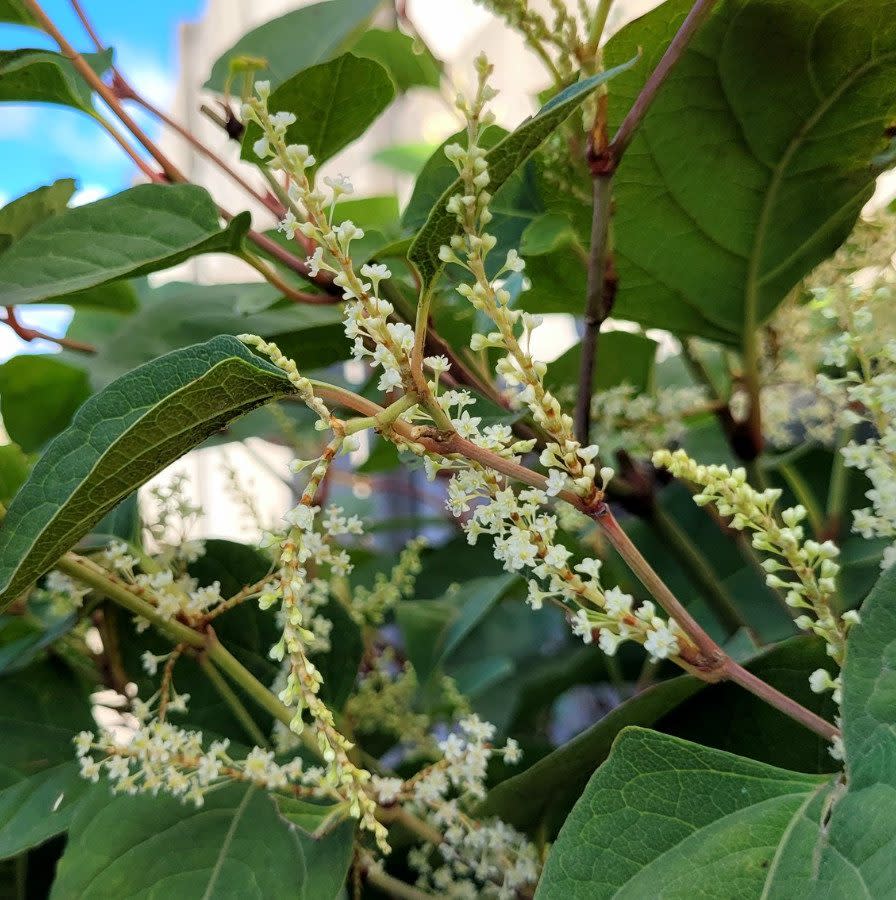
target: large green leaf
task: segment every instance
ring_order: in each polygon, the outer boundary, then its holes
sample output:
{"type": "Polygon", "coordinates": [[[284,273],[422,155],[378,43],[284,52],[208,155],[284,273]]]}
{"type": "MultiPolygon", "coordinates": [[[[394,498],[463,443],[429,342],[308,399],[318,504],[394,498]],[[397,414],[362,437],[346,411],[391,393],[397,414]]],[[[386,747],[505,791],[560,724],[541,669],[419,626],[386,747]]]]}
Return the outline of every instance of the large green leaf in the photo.
{"type": "MultiPolygon", "coordinates": [[[[68,59],[59,53],[38,49],[20,49],[9,51],[0,51],[0,102],[43,102],[71,106],[89,113],[92,112],[91,100],[92,91],[68,59]]],[[[100,74],[108,68],[112,60],[112,50],[99,54],[89,54],[84,57],[89,65],[100,74]]]]}
{"type": "Polygon", "coordinates": [[[259,789],[234,785],[209,793],[200,809],[165,796],[110,796],[107,785],[99,784],[82,803],[70,830],[69,842],[59,865],[51,897],[58,900],[119,897],[252,898],[292,897],[307,900],[331,900],[339,894],[351,857],[352,833],[340,829],[316,842],[279,815],[274,800],[259,789]]]}
{"type": "MultiPolygon", "coordinates": [[[[631,725],[648,726],[780,767],[789,766],[815,772],[827,772],[837,768],[823,740],[735,685],[723,684],[709,686],[690,676],[680,676],[654,686],[624,701],[592,726],[527,769],[498,784],[489,794],[483,809],[529,831],[544,825],[554,835],[596,768],[604,761],[621,729],[631,725]]],[[[750,671],[819,714],[832,715],[832,701],[811,693],[807,676],[825,660],[822,642],[798,637],[761,654],[747,665],[750,671]]]]}
{"type": "Polygon", "coordinates": [[[304,372],[348,357],[350,347],[344,334],[339,306],[275,304],[279,294],[267,284],[198,285],[189,283],[170,283],[143,294],[141,306],[135,314],[118,320],[118,327],[97,338],[80,331],[81,336],[97,343],[97,355],[70,360],[87,370],[95,387],[103,386],[134,368],[170,351],[223,334],[235,335],[249,331],[276,342],[286,354],[294,358],[304,372]],[[250,301],[265,303],[268,308],[247,314],[238,311],[239,304],[250,301]]]}
{"type": "MultiPolygon", "coordinates": [[[[362,135],[394,98],[395,88],[387,70],[373,59],[346,53],[331,60],[302,70],[275,89],[267,102],[271,112],[287,111],[296,115],[296,121],[286,130],[286,141],[308,145],[318,163],[325,161],[362,135]]],[[[252,145],[261,135],[260,126],[249,122],[242,142],[242,158],[254,161],[258,159],[252,145]]]]}
{"type": "Polygon", "coordinates": [[[773,864],[766,896],[787,900],[799,885],[800,895],[821,900],[831,897],[889,897],[893,895],[893,861],[896,856],[896,568],[885,572],[862,608],[862,623],[854,628],[849,638],[843,676],[843,737],[846,755],[846,782],[830,798],[820,797],[807,805],[779,849],[773,864]]]}
{"type": "Polygon", "coordinates": [[[618,706],[593,726],[522,772],[500,783],[490,791],[480,810],[483,815],[496,815],[519,828],[528,829],[545,823],[552,833],[556,832],[564,814],[570,809],[597,766],[606,758],[615,739],[623,728],[633,725],[650,725],[665,713],[696,693],[703,687],[697,679],[682,676],[651,687],[618,706]]]}
{"type": "MultiPolygon", "coordinates": [[[[637,58],[630,60],[566,88],[549,101],[533,116],[525,120],[520,126],[486,153],[490,177],[489,190],[494,195],[510,177],[537,149],[585,100],[594,89],[633,66],[637,58]]],[[[457,227],[456,218],[444,209],[450,197],[461,189],[459,178],[452,182],[435,203],[423,227],[412,243],[408,257],[416,268],[423,282],[423,290],[427,291],[445,265],[438,258],[439,248],[449,242],[457,227]]]]}
{"type": "Polygon", "coordinates": [[[67,210],[37,225],[0,256],[0,295],[6,305],[32,303],[79,291],[121,278],[145,274],[172,266],[198,253],[237,251],[249,224],[249,213],[239,215],[223,230],[219,227],[217,208],[204,188],[184,184],[170,185],[144,184],[84,206],[67,210]]]}
{"type": "Polygon", "coordinates": [[[69,428],[51,443],[11,505],[0,532],[0,609],[6,606],[34,579],[45,571],[108,511],[141,484],[230,421],[273,398],[291,393],[287,378],[273,365],[255,356],[233,337],[221,336],[209,342],[170,353],[127,374],[90,399],[80,409],[69,428]]]}
{"type": "Polygon", "coordinates": [[[52,184],[38,188],[4,205],[0,210],[0,252],[20,238],[33,227],[46,219],[58,214],[64,210],[75,190],[75,181],[69,178],[57,180],[52,184]]]}
{"type": "Polygon", "coordinates": [[[0,413],[9,436],[27,452],[36,451],[66,427],[77,409],[90,394],[86,373],[51,356],[37,355],[19,355],[0,365],[0,413]],[[34,403],[39,396],[40,402],[34,403]]]}
{"type": "Polygon", "coordinates": [[[826,790],[830,779],[787,771],[639,728],[627,728],[620,735],[607,762],[594,775],[554,844],[535,896],[541,900],[657,897],[760,898],[778,845],[815,795],[826,790]]]}
{"type": "Polygon", "coordinates": [[[0,729],[4,737],[0,745],[0,858],[15,855],[60,833],[68,827],[76,803],[84,790],[85,783],[77,777],[77,767],[73,760],[72,738],[79,730],[93,726],[87,692],[68,667],[57,661],[34,664],[14,674],[0,677],[0,729]]]}
{"type": "MultiPolygon", "coordinates": [[[[896,110],[896,33],[891,0],[844,5],[840,0],[726,0],[704,24],[668,77],[630,146],[615,177],[614,241],[620,280],[615,313],[643,323],[738,343],[771,313],[796,282],[843,241],[873,190],[877,173],[871,161],[888,146],[885,130],[896,110]]],[[[671,0],[621,30],[606,46],[605,57],[610,66],[628,58],[641,46],[644,62],[615,80],[610,93],[610,124],[618,125],[693,3],[688,0],[671,0]]]]}
{"type": "MultiPolygon", "coordinates": [[[[229,50],[217,59],[205,87],[215,91],[224,91],[229,79],[231,63],[243,57],[252,57],[265,60],[266,65],[255,73],[257,78],[270,80],[273,87],[277,87],[294,74],[346,50],[383,0],[327,0],[296,9],[261,25],[246,34],[229,50]]],[[[238,77],[233,90],[238,93],[241,83],[238,77]]]]}

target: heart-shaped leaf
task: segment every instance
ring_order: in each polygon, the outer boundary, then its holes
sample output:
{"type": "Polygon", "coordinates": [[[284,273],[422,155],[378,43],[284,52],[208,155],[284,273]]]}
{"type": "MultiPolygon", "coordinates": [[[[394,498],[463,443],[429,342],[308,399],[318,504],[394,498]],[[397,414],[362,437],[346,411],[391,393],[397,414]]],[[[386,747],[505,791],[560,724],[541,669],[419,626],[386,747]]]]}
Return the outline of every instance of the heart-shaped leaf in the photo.
{"type": "MultiPolygon", "coordinates": [[[[834,251],[848,235],[864,203],[871,197],[878,172],[872,160],[889,146],[885,133],[896,109],[896,30],[889,26],[894,12],[888,0],[843,5],[839,0],[732,0],[717,6],[663,84],[614,177],[614,241],[620,282],[614,313],[649,325],[736,343],[751,337],[799,279],[834,251]]],[[[607,44],[604,57],[610,65],[629,58],[640,46],[645,54],[644,63],[615,79],[609,97],[610,126],[618,126],[692,5],[691,0],[671,0],[621,30],[607,44]]]]}

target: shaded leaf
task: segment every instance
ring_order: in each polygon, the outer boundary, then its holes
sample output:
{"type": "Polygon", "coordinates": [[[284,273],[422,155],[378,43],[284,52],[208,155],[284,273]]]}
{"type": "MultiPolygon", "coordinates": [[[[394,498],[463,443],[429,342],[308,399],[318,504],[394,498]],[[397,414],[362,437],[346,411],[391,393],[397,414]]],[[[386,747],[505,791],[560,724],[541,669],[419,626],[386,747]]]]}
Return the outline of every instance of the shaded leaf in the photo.
{"type": "Polygon", "coordinates": [[[36,20],[21,0],[0,0],[0,21],[36,27],[39,27],[36,20]]]}
{"type": "Polygon", "coordinates": [[[77,409],[91,393],[85,372],[48,355],[18,355],[0,366],[0,409],[5,429],[13,440],[27,452],[37,451],[68,425],[77,409]]]}
{"type": "MultiPolygon", "coordinates": [[[[773,312],[792,286],[843,242],[873,190],[877,173],[871,160],[888,146],[885,130],[896,108],[896,31],[880,25],[893,19],[889,0],[873,0],[856,8],[831,0],[798,3],[787,0],[734,0],[718,6],[674,67],[642,123],[615,176],[614,241],[620,280],[615,313],[645,324],[737,343],[773,312]]],[[[671,0],[624,28],[608,42],[604,56],[610,66],[629,58],[639,47],[644,49],[644,61],[614,81],[609,110],[610,129],[617,127],[691,6],[688,0],[671,0]]]]}
{"type": "Polygon", "coordinates": [[[98,353],[94,356],[78,359],[78,364],[88,371],[94,386],[104,386],[136,367],[173,350],[223,334],[235,335],[251,331],[276,342],[283,352],[295,359],[302,371],[308,371],[347,357],[350,348],[345,338],[339,306],[287,305],[275,306],[279,293],[267,284],[198,285],[189,283],[169,283],[145,294],[139,310],[133,315],[118,319],[118,327],[97,341],[98,353]],[[248,313],[238,310],[247,299],[265,308],[248,313]]]}
{"type": "MultiPolygon", "coordinates": [[[[630,384],[641,392],[648,391],[652,385],[657,347],[657,342],[641,334],[620,331],[607,331],[600,334],[598,360],[592,379],[592,393],[625,384],[630,384]]],[[[545,381],[546,386],[561,399],[565,392],[578,391],[579,368],[581,357],[581,345],[577,344],[548,365],[545,381]]]]}
{"type": "Polygon", "coordinates": [[[436,149],[431,143],[407,143],[393,145],[376,151],[372,157],[373,161],[401,173],[417,177],[422,170],[428,159],[432,157],[436,149]]]}
{"type": "MultiPolygon", "coordinates": [[[[302,70],[280,85],[269,97],[268,106],[271,112],[288,111],[296,115],[296,121],[286,129],[286,143],[307,144],[319,165],[365,133],[394,97],[395,89],[387,70],[374,60],[345,53],[331,60],[302,70]]],[[[252,145],[261,137],[261,127],[251,121],[246,128],[242,143],[242,159],[258,161],[252,145]]]]}
{"type": "MultiPolygon", "coordinates": [[[[266,66],[255,73],[257,78],[270,80],[272,87],[276,88],[294,74],[327,59],[349,48],[356,36],[383,0],[327,0],[296,9],[261,25],[246,34],[229,50],[217,59],[205,87],[211,90],[223,92],[228,82],[231,62],[242,57],[253,57],[265,60],[266,66]]],[[[241,81],[238,76],[234,86],[234,93],[239,93],[241,81]]]]}
{"type": "Polygon", "coordinates": [[[145,274],[172,266],[198,253],[237,251],[249,224],[249,213],[239,215],[222,231],[219,226],[217,208],[204,188],[183,184],[171,185],[143,184],[90,204],[67,210],[37,225],[0,256],[0,294],[7,305],[33,303],[79,291],[121,278],[145,274]]]}
{"type": "Polygon", "coordinates": [[[88,400],[80,409],[69,428],[53,441],[12,503],[0,531],[0,606],[5,607],[32,581],[45,571],[120,500],[226,423],[273,398],[290,393],[289,382],[279,370],[251,353],[237,339],[224,335],[209,342],[170,353],[127,374],[88,400]]]}

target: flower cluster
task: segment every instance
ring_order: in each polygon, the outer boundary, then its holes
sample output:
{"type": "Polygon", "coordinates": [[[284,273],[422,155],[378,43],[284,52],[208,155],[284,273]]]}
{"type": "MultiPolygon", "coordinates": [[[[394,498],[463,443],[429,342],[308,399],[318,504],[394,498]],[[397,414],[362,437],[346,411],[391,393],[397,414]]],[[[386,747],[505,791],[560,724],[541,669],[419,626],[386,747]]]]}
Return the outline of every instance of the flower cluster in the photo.
{"type": "MultiPolygon", "coordinates": [[[[531,8],[530,0],[477,0],[485,7],[504,19],[509,26],[519,31],[528,45],[532,48],[559,82],[569,78],[581,67],[576,51],[582,46],[579,21],[568,8],[565,0],[551,0],[552,19],[550,23],[540,12],[531,8]]],[[[583,18],[587,22],[591,18],[588,10],[582,4],[583,18]]]]}
{"type": "Polygon", "coordinates": [[[785,592],[785,602],[792,608],[803,611],[796,620],[796,625],[825,639],[828,655],[841,667],[843,663],[848,629],[860,619],[853,610],[838,616],[834,611],[833,604],[840,567],[836,561],[840,551],[832,541],[820,542],[806,538],[802,523],[808,514],[801,505],[785,509],[777,517],[775,505],[781,494],[781,490],[772,488],[760,492],[748,485],[744,469],[731,470],[721,465],[701,465],[689,458],[685,451],[659,450],[653,456],[654,465],[668,469],[675,476],[700,487],[693,500],[700,505],[714,504],[720,514],[730,520],[731,528],[752,531],[752,546],[769,556],[763,563],[768,585],[785,592]]]}
{"type": "Polygon", "coordinates": [[[888,264],[876,269],[876,276],[866,290],[831,290],[819,295],[815,304],[835,325],[835,336],[824,345],[825,363],[844,372],[839,376],[824,374],[817,376],[821,393],[841,409],[837,422],[845,435],[854,435],[839,451],[845,466],[863,471],[872,485],[866,494],[870,506],[853,511],[853,529],[867,539],[884,538],[894,542],[883,552],[882,569],[896,563],[896,345],[889,322],[896,293],[896,270],[888,257],[888,264]],[[863,427],[866,437],[857,440],[863,427]]]}
{"type": "Polygon", "coordinates": [[[461,720],[458,728],[438,744],[442,759],[403,784],[389,782],[379,785],[382,799],[404,799],[407,806],[442,834],[442,842],[437,845],[426,843],[410,852],[407,860],[418,873],[417,886],[444,896],[471,898],[485,896],[512,898],[538,880],[541,865],[536,849],[522,834],[500,820],[477,822],[471,816],[471,810],[486,794],[485,780],[490,759],[499,754],[508,765],[520,762],[521,753],[515,741],[509,739],[502,749],[492,747],[495,727],[473,715],[461,720]]]}
{"type": "Polygon", "coordinates": [[[390,321],[394,311],[393,304],[380,296],[380,284],[392,276],[383,264],[364,264],[356,274],[351,254],[351,243],[364,237],[364,232],[348,219],[333,226],[333,211],[339,198],[354,191],[351,182],[344,176],[322,179],[330,190],[329,210],[325,204],[328,196],[309,180],[309,171],[316,162],[306,145],[286,144],[286,130],[295,118],[287,113],[269,113],[267,105],[269,86],[266,82],[257,82],[255,96],[242,106],[243,122],[256,122],[264,134],[255,145],[255,152],[270,165],[283,171],[291,180],[289,192],[290,207],[279,227],[291,239],[298,230],[317,247],[307,261],[309,275],[316,277],[322,272],[333,276],[333,283],[341,289],[345,300],[345,333],[354,343],[353,355],[358,359],[369,359],[372,366],[382,369],[378,388],[383,391],[412,386],[410,355],[414,342],[414,329],[405,323],[390,321]]]}
{"type": "Polygon", "coordinates": [[[51,610],[59,616],[64,616],[81,607],[84,599],[90,589],[73,581],[68,575],[57,570],[51,570],[45,577],[43,587],[39,593],[49,601],[51,610]]]}
{"type": "MultiPolygon", "coordinates": [[[[481,144],[483,131],[495,118],[485,105],[496,94],[487,82],[493,67],[483,55],[476,59],[478,86],[473,101],[458,96],[457,105],[467,121],[467,146],[449,144],[444,151],[459,173],[462,191],[449,197],[446,210],[455,217],[460,230],[439,252],[440,260],[461,267],[472,279],[458,284],[458,292],[495,323],[496,331],[473,334],[470,348],[476,352],[493,348],[503,352],[494,370],[505,385],[516,390],[512,399],[528,408],[535,422],[550,438],[542,457],[542,464],[549,467],[558,492],[567,486],[591,503],[597,501],[602,493],[595,482],[597,472],[594,461],[599,449],[595,446],[583,447],[574,437],[572,418],[563,409],[557,399],[544,385],[545,363],[534,359],[529,350],[531,335],[542,319],[511,307],[511,293],[502,285],[505,274],[523,272],[524,263],[516,250],[511,249],[496,273],[490,277],[486,270],[487,257],[497,244],[497,238],[485,230],[493,216],[489,207],[491,196],[487,189],[490,177],[486,152],[481,144]]],[[[612,475],[612,470],[606,469],[604,479],[612,475]]]]}
{"type": "Polygon", "coordinates": [[[481,534],[493,536],[495,557],[511,572],[530,572],[527,603],[534,609],[541,609],[545,600],[562,606],[570,617],[574,633],[590,644],[597,634],[599,646],[607,655],[613,655],[620,644],[629,640],[642,644],[654,659],[678,657],[689,641],[673,619],[666,621],[659,616],[653,603],[648,601],[635,608],[633,597],[616,588],[604,589],[600,581],[601,560],[588,558],[572,566],[572,552],[557,540],[557,517],[544,511],[549,498],[545,491],[529,488],[517,492],[494,472],[467,467],[454,475],[449,483],[447,506],[456,515],[471,513],[463,525],[469,542],[474,545],[481,534]]]}
{"type": "Polygon", "coordinates": [[[143,723],[123,741],[108,731],[98,734],[83,730],[74,739],[82,777],[96,783],[102,775],[111,781],[113,792],[131,794],[164,792],[201,808],[208,792],[227,782],[244,782],[275,791],[286,791],[304,796],[325,797],[330,795],[320,791],[320,771],[312,767],[306,768],[299,756],[281,764],[276,761],[273,751],[255,747],[242,757],[231,754],[229,739],[206,742],[201,732],[181,729],[167,721],[153,719],[143,723]]]}
{"type": "Polygon", "coordinates": [[[159,565],[181,568],[197,559],[205,553],[204,541],[188,539],[187,532],[191,523],[202,510],[188,498],[188,479],[186,473],[178,472],[165,484],[155,486],[148,491],[155,504],[155,520],[147,525],[151,536],[158,546],[156,558],[159,565]]]}

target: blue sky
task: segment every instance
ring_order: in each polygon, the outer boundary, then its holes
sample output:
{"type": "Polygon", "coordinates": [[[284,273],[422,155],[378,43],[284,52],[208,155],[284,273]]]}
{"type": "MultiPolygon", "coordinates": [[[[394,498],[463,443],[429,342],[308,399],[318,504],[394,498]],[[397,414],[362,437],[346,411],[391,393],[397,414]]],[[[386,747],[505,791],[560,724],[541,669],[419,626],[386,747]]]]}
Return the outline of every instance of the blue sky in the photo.
{"type": "MultiPolygon", "coordinates": [[[[68,108],[4,104],[0,108],[0,204],[61,177],[74,177],[85,192],[81,199],[94,199],[102,193],[112,193],[130,185],[134,168],[114,143],[82,114],[68,108]]],[[[177,71],[177,23],[199,17],[205,0],[152,0],[148,3],[125,0],[81,0],[104,42],[116,50],[116,61],[127,77],[156,103],[167,104],[177,71]]],[[[88,51],[94,48],[66,0],[43,0],[43,7],[78,49],[88,51]]],[[[27,47],[53,47],[51,40],[38,31],[10,25],[0,25],[0,50],[27,47]]]]}
{"type": "MultiPolygon", "coordinates": [[[[42,185],[64,177],[75,177],[80,190],[75,202],[88,202],[129,187],[134,177],[134,166],[115,144],[85,114],[60,106],[0,104],[0,205],[42,185]]],[[[180,22],[199,18],[206,0],[152,0],[148,3],[131,0],[82,0],[82,4],[104,42],[115,49],[117,64],[135,87],[163,109],[169,103],[178,72],[177,29],[180,22]]],[[[43,0],[43,7],[80,51],[94,50],[92,44],[66,0],[43,0]]],[[[67,307],[20,308],[19,317],[25,324],[55,335],[63,334],[72,314],[67,307]]],[[[56,49],[46,35],[32,29],[0,24],[0,49],[43,47],[56,49]]],[[[7,328],[0,326],[0,361],[18,352],[55,352],[55,346],[36,341],[25,345],[7,328]]],[[[153,134],[159,133],[156,123],[141,116],[141,123],[153,134]]]]}

